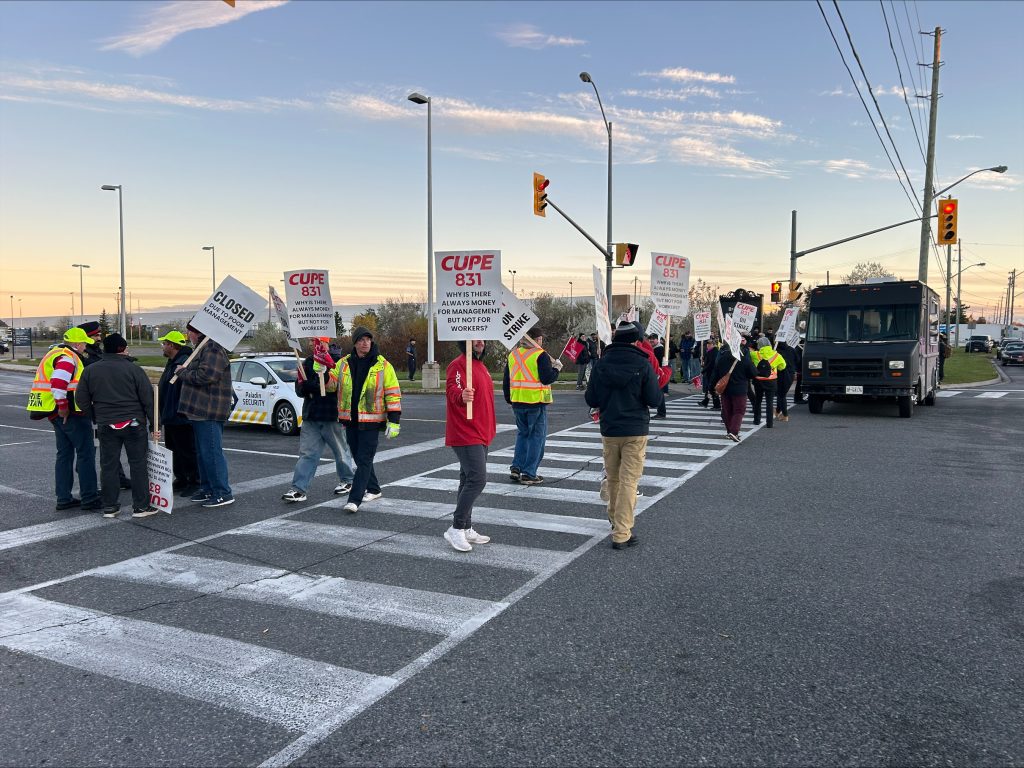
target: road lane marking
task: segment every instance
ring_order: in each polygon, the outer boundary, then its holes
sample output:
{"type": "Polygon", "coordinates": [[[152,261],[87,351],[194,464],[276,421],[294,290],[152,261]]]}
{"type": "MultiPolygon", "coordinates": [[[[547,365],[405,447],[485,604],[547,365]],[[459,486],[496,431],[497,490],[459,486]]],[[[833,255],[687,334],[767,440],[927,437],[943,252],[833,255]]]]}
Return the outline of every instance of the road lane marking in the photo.
{"type": "Polygon", "coordinates": [[[224,707],[296,731],[308,731],[328,719],[351,700],[383,684],[393,684],[393,680],[238,641],[141,620],[113,616],[28,595],[0,598],[0,645],[78,669],[224,707]]]}
{"type": "Polygon", "coordinates": [[[0,532],[0,550],[4,550],[67,536],[108,524],[112,522],[98,514],[85,515],[62,520],[21,527],[11,530],[0,532]]]}
{"type": "Polygon", "coordinates": [[[1008,393],[1005,391],[989,391],[985,392],[977,393],[976,398],[981,398],[992,399],[1004,397],[1008,393]]]}
{"type": "MultiPolygon", "coordinates": [[[[541,485],[529,486],[507,483],[503,484],[488,482],[482,493],[506,497],[531,498],[606,506],[607,503],[600,499],[597,491],[589,491],[572,488],[564,488],[541,485]]],[[[458,479],[433,478],[421,475],[390,482],[386,486],[393,486],[452,492],[457,492],[459,483],[458,479]]]]}

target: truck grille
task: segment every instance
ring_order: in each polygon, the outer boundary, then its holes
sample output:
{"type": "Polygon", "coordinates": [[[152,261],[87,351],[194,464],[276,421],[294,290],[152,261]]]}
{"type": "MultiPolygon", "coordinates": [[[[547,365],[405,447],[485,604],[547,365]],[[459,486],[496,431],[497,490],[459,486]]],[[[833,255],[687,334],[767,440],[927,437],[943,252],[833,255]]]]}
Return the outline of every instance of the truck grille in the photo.
{"type": "Polygon", "coordinates": [[[828,371],[830,378],[839,379],[882,379],[884,370],[882,359],[839,359],[828,360],[828,371]]]}

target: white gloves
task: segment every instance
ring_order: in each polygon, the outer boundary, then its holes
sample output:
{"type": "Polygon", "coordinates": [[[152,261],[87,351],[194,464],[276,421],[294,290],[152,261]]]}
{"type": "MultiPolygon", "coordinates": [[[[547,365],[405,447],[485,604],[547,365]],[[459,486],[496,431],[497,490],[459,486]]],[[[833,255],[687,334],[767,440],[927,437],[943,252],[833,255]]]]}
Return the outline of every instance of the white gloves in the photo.
{"type": "Polygon", "coordinates": [[[386,426],[385,435],[387,439],[393,439],[398,437],[400,433],[400,424],[391,422],[388,422],[386,426]]]}
{"type": "Polygon", "coordinates": [[[556,359],[551,362],[552,367],[557,371],[561,371],[563,367],[563,363],[560,360],[556,359]]]}

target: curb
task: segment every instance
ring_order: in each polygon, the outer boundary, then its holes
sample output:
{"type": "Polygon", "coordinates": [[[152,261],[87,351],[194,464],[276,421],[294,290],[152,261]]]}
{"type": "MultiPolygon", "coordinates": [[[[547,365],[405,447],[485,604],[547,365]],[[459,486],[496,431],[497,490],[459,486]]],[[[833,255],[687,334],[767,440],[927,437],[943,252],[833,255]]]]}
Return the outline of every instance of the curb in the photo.
{"type": "Polygon", "coordinates": [[[994,372],[997,374],[996,378],[978,382],[972,382],[953,385],[949,385],[950,389],[978,388],[991,385],[1009,382],[1009,377],[999,370],[994,361],[989,361],[993,368],[994,372]]]}

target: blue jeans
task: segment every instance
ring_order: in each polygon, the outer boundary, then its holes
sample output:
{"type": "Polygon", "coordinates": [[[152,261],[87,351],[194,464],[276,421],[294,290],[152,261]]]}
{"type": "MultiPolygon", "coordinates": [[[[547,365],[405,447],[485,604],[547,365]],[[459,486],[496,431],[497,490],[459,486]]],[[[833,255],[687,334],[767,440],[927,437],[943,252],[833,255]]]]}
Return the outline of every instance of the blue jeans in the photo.
{"type": "Polygon", "coordinates": [[[57,450],[55,468],[55,489],[58,503],[66,503],[71,501],[75,470],[78,472],[80,497],[83,503],[89,503],[97,500],[99,496],[95,457],[95,447],[93,439],[93,421],[83,416],[70,416],[65,424],[59,417],[51,422],[56,438],[57,450]]]}
{"type": "Polygon", "coordinates": [[[197,458],[200,480],[201,490],[215,498],[231,498],[233,494],[228,482],[228,470],[222,447],[222,440],[224,421],[191,421],[195,438],[197,458]]]}
{"type": "Polygon", "coordinates": [[[543,458],[546,440],[547,424],[546,405],[534,406],[512,405],[516,421],[517,431],[512,468],[518,468],[523,475],[536,476],[540,464],[543,458]]]}
{"type": "Polygon", "coordinates": [[[304,420],[301,427],[299,444],[300,456],[293,473],[292,488],[306,492],[315,473],[325,447],[330,449],[335,459],[337,475],[340,483],[351,483],[354,477],[355,465],[347,440],[342,433],[343,426],[337,421],[316,421],[304,420]]]}

